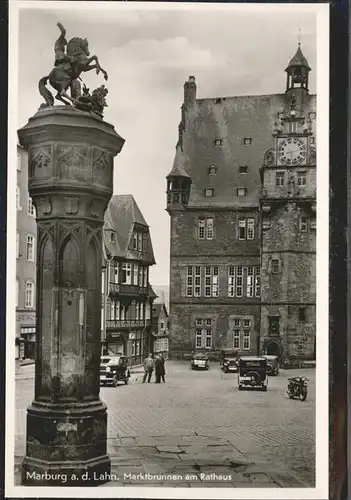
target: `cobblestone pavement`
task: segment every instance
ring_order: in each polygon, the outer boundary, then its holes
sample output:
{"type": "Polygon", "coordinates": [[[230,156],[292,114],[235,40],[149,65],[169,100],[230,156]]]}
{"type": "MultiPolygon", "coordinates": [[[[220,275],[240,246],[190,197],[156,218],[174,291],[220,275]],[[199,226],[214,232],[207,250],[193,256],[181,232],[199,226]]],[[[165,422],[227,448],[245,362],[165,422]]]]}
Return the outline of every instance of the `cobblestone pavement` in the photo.
{"type": "MultiPolygon", "coordinates": [[[[112,472],[119,484],[158,486],[166,485],[194,487],[214,486],[247,487],[313,487],[315,482],[315,369],[281,371],[278,377],[269,377],[268,392],[238,391],[236,374],[222,374],[218,363],[212,363],[210,370],[206,372],[192,372],[188,363],[168,361],[166,365],[166,384],[141,384],[142,373],[133,373],[129,385],[116,388],[105,387],[101,388],[101,399],[108,405],[108,451],[112,461],[112,472]],[[304,402],[289,399],[286,394],[287,376],[306,375],[309,379],[308,399],[304,402]],[[173,474],[171,484],[152,474],[173,474]],[[145,474],[150,474],[149,479],[145,481],[145,474]]],[[[33,379],[34,367],[22,367],[20,374],[16,376],[16,436],[15,451],[17,468],[24,453],[26,408],[33,398],[33,379]]]]}

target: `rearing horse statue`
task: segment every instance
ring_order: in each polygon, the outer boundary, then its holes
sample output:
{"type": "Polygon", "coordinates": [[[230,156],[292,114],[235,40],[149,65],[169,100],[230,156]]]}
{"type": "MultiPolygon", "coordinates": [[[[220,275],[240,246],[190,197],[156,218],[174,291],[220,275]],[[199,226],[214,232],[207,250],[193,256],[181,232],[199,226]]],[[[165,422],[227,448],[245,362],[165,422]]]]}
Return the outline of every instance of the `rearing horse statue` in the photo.
{"type": "Polygon", "coordinates": [[[87,39],[77,38],[72,38],[68,43],[65,37],[66,31],[62,24],[58,23],[61,34],[55,44],[55,66],[48,76],[41,78],[39,82],[39,91],[47,103],[41,105],[41,108],[54,105],[54,98],[51,92],[47,89],[46,84],[48,80],[50,84],[57,92],[55,98],[61,101],[66,105],[74,104],[76,99],[81,96],[81,88],[79,80],[81,73],[96,69],[96,74],[102,73],[106,81],[108,76],[105,70],[101,68],[97,56],[90,56],[87,39]],[[66,94],[70,87],[70,95],[66,94]],[[93,61],[96,64],[90,65],[93,61]]]}

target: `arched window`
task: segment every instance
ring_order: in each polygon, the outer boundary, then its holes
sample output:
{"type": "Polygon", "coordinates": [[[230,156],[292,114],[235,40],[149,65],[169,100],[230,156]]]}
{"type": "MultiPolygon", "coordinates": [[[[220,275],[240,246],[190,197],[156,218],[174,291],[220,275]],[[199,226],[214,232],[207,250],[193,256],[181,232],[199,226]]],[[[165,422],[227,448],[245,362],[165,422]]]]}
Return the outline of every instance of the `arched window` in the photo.
{"type": "Polygon", "coordinates": [[[32,280],[28,280],[26,281],[25,292],[25,307],[28,308],[33,308],[34,306],[34,283],[32,280]]]}

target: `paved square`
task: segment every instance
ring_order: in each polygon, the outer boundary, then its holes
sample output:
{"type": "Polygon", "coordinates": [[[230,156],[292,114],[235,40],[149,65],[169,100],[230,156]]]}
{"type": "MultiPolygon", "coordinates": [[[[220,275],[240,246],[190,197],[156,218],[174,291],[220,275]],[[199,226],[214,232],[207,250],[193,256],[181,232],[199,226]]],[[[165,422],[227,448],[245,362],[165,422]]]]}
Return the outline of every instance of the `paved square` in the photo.
{"type": "MultiPolygon", "coordinates": [[[[134,470],[139,473],[160,474],[181,472],[189,479],[176,486],[196,487],[225,485],[233,487],[313,487],[315,482],[315,369],[281,371],[278,377],[269,377],[268,392],[250,391],[237,391],[237,374],[222,374],[218,363],[213,363],[207,372],[192,372],[188,363],[168,361],[166,365],[166,384],[142,384],[142,373],[133,373],[128,386],[121,385],[117,388],[105,387],[101,388],[101,399],[108,405],[108,451],[112,460],[112,468],[119,476],[123,484],[146,484],[136,475],[133,480],[127,475],[134,470]],[[291,400],[286,395],[287,377],[298,374],[305,375],[310,379],[307,401],[291,400]],[[230,473],[232,480],[227,482],[215,480],[221,472],[223,477],[230,473]]],[[[34,396],[34,367],[21,367],[21,372],[16,378],[16,462],[18,465],[25,451],[25,427],[26,409],[34,396]]],[[[158,478],[157,484],[170,484],[158,478]]]]}

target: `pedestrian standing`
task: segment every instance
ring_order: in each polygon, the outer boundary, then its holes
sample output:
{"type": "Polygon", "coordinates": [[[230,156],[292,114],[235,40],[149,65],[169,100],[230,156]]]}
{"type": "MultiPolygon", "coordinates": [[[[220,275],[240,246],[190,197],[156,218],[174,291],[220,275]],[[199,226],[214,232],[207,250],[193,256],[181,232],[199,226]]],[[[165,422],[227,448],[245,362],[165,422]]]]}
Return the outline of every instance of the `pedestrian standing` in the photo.
{"type": "Polygon", "coordinates": [[[148,356],[144,361],[143,365],[144,369],[144,372],[143,383],[145,383],[147,379],[148,383],[150,383],[152,375],[154,368],[154,361],[151,353],[150,352],[148,356]]]}
{"type": "Polygon", "coordinates": [[[155,362],[155,383],[160,383],[161,379],[162,369],[162,361],[160,355],[156,355],[155,362]]]}
{"type": "Polygon", "coordinates": [[[161,353],[160,358],[162,363],[161,368],[161,379],[164,384],[165,382],[165,360],[162,354],[161,353]]]}

